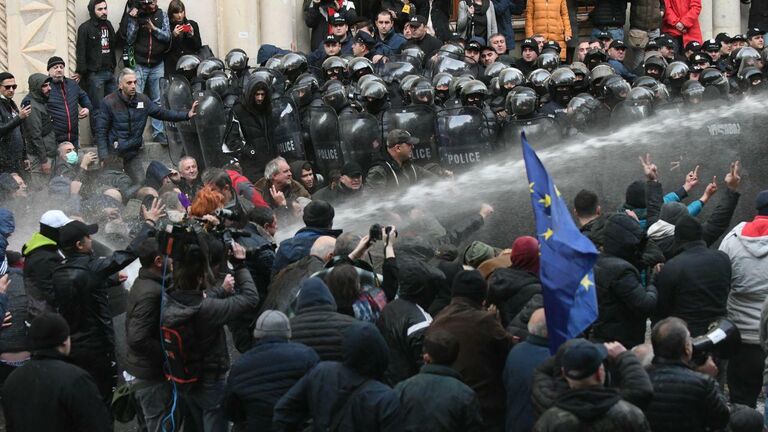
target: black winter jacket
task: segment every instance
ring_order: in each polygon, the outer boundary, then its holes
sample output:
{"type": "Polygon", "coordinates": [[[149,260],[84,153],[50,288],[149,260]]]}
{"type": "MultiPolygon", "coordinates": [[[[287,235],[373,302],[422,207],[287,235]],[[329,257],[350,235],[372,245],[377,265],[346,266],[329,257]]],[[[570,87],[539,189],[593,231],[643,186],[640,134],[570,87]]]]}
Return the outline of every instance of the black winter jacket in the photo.
{"type": "Polygon", "coordinates": [[[107,70],[112,71],[116,65],[115,48],[116,50],[116,36],[114,28],[112,24],[109,20],[102,20],[96,17],[94,10],[95,6],[100,1],[92,0],[88,4],[88,8],[90,19],[80,25],[78,29],[76,47],[76,57],[77,61],[75,71],[84,77],[90,72],[98,72],[102,70],[107,70]],[[102,52],[102,26],[106,27],[108,34],[108,43],[110,51],[109,56],[110,64],[104,64],[102,52]]]}
{"type": "Polygon", "coordinates": [[[717,383],[712,377],[693,371],[690,367],[679,361],[668,360],[660,357],[655,357],[652,365],[648,372],[654,388],[654,397],[645,412],[654,432],[678,431],[683,430],[694,432],[723,429],[728,423],[729,417],[729,410],[726,400],[717,383]]]}
{"type": "Polygon", "coordinates": [[[520,314],[527,309],[528,303],[541,304],[541,284],[537,276],[528,272],[511,268],[501,268],[494,271],[488,279],[488,302],[497,305],[501,317],[502,325],[512,333],[522,338],[527,337],[527,320],[523,320],[520,314]]]}
{"type": "Polygon", "coordinates": [[[28,351],[27,334],[27,327],[26,322],[31,321],[28,317],[27,308],[27,298],[24,287],[23,275],[20,269],[10,268],[7,273],[9,277],[9,285],[6,292],[8,300],[6,312],[10,312],[13,318],[11,326],[0,331],[0,353],[28,351]]]}
{"type": "Polygon", "coordinates": [[[112,424],[104,404],[94,381],[89,373],[69,362],[68,358],[54,349],[34,352],[32,360],[13,371],[7,379],[2,389],[2,402],[5,415],[5,424],[8,431],[28,431],[77,432],[84,431],[103,432],[112,431],[112,424]]]}
{"type": "Polygon", "coordinates": [[[32,319],[43,312],[55,312],[52,277],[54,269],[62,262],[63,256],[59,250],[56,242],[38,232],[22,247],[22,253],[25,258],[25,265],[23,270],[25,291],[28,297],[28,311],[32,319]]]}
{"type": "Polygon", "coordinates": [[[57,143],[68,141],[74,141],[78,140],[79,134],[79,110],[78,106],[86,108],[93,114],[93,107],[87,93],[80,87],[76,81],[65,77],[61,82],[51,81],[51,88],[47,103],[48,107],[48,112],[53,120],[57,143]]]}
{"type": "Polygon", "coordinates": [[[352,23],[357,17],[357,12],[355,8],[355,4],[350,0],[344,0],[341,9],[335,6],[336,1],[330,0],[324,0],[317,4],[310,0],[306,0],[304,4],[303,14],[304,22],[311,30],[310,45],[312,51],[321,47],[325,38],[329,33],[329,26],[328,22],[329,14],[329,8],[331,7],[338,11],[345,18],[348,23],[352,23]]]}
{"type": "Polygon", "coordinates": [[[272,428],[272,419],[275,404],[294,384],[306,374],[320,361],[318,355],[310,348],[298,343],[289,342],[285,339],[272,336],[260,340],[233,365],[228,378],[223,405],[229,419],[235,423],[236,429],[249,432],[270,432],[272,428]],[[242,424],[241,430],[236,428],[242,424]]]}
{"type": "MultiPolygon", "coordinates": [[[[133,284],[128,294],[125,316],[125,327],[127,348],[124,366],[127,372],[139,379],[148,380],[162,380],[164,376],[163,371],[164,354],[160,339],[160,315],[163,278],[154,272],[141,267],[138,277],[133,284]]],[[[171,278],[166,276],[165,285],[166,289],[170,288],[171,278]]]]}
{"type": "Polygon", "coordinates": [[[309,278],[301,284],[298,298],[296,316],[290,319],[293,341],[306,345],[314,349],[322,361],[340,361],[342,357],[342,343],[344,339],[344,331],[357,322],[353,317],[339,313],[334,299],[326,285],[318,278],[309,278]]]}
{"type": "Polygon", "coordinates": [[[184,121],[188,120],[188,112],[166,110],[153,103],[149,97],[141,93],[137,93],[133,99],[128,99],[119,90],[103,98],[101,106],[101,112],[97,119],[96,136],[99,158],[104,159],[108,153],[116,153],[125,158],[130,158],[135,156],[143,146],[143,134],[148,117],[174,122],[184,121]]]}
{"type": "Polygon", "coordinates": [[[639,408],[621,399],[617,391],[613,389],[596,386],[577,390],[569,390],[558,398],[554,407],[545,412],[535,425],[533,430],[537,432],[576,431],[609,432],[615,431],[632,432],[642,432],[651,430],[643,413],[639,408]]]}
{"type": "Polygon", "coordinates": [[[422,431],[426,432],[475,431],[483,431],[483,421],[479,401],[474,391],[463,382],[460,374],[448,366],[429,364],[422,366],[420,373],[400,383],[394,388],[399,398],[404,425],[403,431],[410,432],[422,431]]]}
{"type": "Polygon", "coordinates": [[[259,302],[259,297],[249,272],[244,266],[240,266],[234,271],[236,294],[220,299],[210,295],[204,296],[202,291],[191,289],[184,290],[177,287],[167,293],[166,298],[167,302],[161,317],[161,325],[173,328],[192,321],[198,346],[201,350],[203,377],[215,379],[221,378],[229,369],[230,361],[225,332],[224,325],[256,309],[259,302]]]}
{"type": "Polygon", "coordinates": [[[626,21],[626,10],[628,2],[627,0],[595,0],[595,6],[590,14],[592,21],[595,26],[600,28],[613,27],[623,27],[626,21]]]}
{"type": "Polygon", "coordinates": [[[40,164],[47,162],[49,158],[56,158],[57,144],[53,120],[49,114],[47,104],[49,98],[43,95],[41,89],[42,85],[50,78],[47,75],[36,73],[29,76],[29,86],[30,90],[29,94],[25,97],[24,101],[29,102],[32,111],[24,123],[23,129],[28,157],[34,157],[40,164]]]}
{"type": "Polygon", "coordinates": [[[386,306],[382,311],[377,326],[387,342],[390,353],[390,360],[385,377],[387,382],[392,385],[396,384],[416,374],[422,362],[422,347],[424,335],[433,318],[417,304],[402,298],[397,298],[386,306]]]}
{"type": "Polygon", "coordinates": [[[23,121],[19,114],[19,110],[16,104],[13,100],[0,96],[0,147],[5,149],[0,155],[0,172],[20,172],[22,165],[22,161],[25,157],[25,148],[21,126],[23,121]]]}
{"type": "Polygon", "coordinates": [[[168,15],[158,7],[155,12],[150,16],[143,18],[138,18],[128,17],[126,34],[127,44],[133,47],[135,60],[138,65],[153,67],[163,62],[165,55],[171,44],[171,32],[168,15]],[[151,31],[143,26],[139,26],[139,20],[146,19],[152,21],[156,29],[151,31]]]}
{"type": "Polygon", "coordinates": [[[710,323],[726,316],[726,305],[731,284],[731,264],[728,255],[721,251],[709,249],[704,241],[700,240],[683,244],[681,253],[665,264],[655,281],[658,292],[658,303],[656,313],[657,320],[673,315],[686,321],[692,337],[705,334],[710,323]]]}
{"type": "Polygon", "coordinates": [[[169,51],[166,53],[164,61],[166,77],[170,76],[176,69],[176,65],[180,57],[188,54],[197,55],[202,47],[202,43],[199,26],[197,22],[185,18],[183,22],[169,22],[169,28],[171,35],[171,42],[169,51]],[[176,25],[183,25],[185,24],[191,25],[193,30],[192,34],[183,32],[177,37],[173,35],[173,31],[176,25]]]}

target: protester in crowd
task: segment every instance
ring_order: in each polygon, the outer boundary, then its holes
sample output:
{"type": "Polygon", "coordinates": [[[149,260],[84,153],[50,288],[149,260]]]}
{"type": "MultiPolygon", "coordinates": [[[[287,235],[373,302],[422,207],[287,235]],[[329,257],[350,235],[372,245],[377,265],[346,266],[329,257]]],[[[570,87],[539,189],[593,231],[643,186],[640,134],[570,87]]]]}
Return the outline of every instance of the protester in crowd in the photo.
{"type": "Polygon", "coordinates": [[[301,197],[310,199],[310,195],[304,187],[297,181],[293,179],[292,171],[287,161],[283,157],[278,157],[268,162],[264,170],[264,177],[254,183],[254,186],[264,199],[269,206],[277,213],[279,219],[284,220],[290,219],[298,210],[297,199],[301,197]]]}
{"type": "Polygon", "coordinates": [[[348,162],[342,166],[338,183],[329,185],[316,191],[311,198],[326,201],[335,206],[358,200],[364,196],[363,179],[363,171],[359,164],[355,162],[348,162]]]}
{"type": "MultiPolygon", "coordinates": [[[[561,49],[560,56],[563,61],[566,57],[566,43],[573,37],[568,12],[567,4],[565,0],[560,0],[552,2],[537,0],[532,0],[527,5],[525,19],[525,36],[533,39],[535,34],[541,34],[544,40],[556,41],[560,45],[561,49]]],[[[541,44],[538,51],[541,51],[541,44]]]]}
{"type": "Polygon", "coordinates": [[[36,73],[29,76],[29,94],[22,103],[32,108],[32,112],[25,122],[23,127],[24,137],[27,144],[27,156],[30,163],[28,168],[31,174],[30,183],[35,192],[43,189],[51,175],[53,162],[56,156],[56,135],[54,131],[54,123],[49,113],[48,107],[52,78],[43,74],[36,73]]]}
{"type": "Polygon", "coordinates": [[[335,213],[334,208],[328,203],[320,200],[316,200],[308,204],[303,213],[303,220],[306,226],[301,229],[292,237],[280,243],[272,271],[274,275],[287,265],[296,261],[308,255],[310,249],[317,238],[321,236],[327,236],[338,237],[343,231],[338,229],[333,229],[333,221],[335,213]]]}
{"type": "Polygon", "coordinates": [[[4,150],[0,156],[0,173],[20,172],[25,168],[24,164],[25,156],[25,145],[21,127],[22,123],[31,113],[31,106],[24,106],[18,107],[13,100],[17,86],[15,78],[10,72],[2,72],[0,75],[0,144],[4,150]]]}
{"type": "Polygon", "coordinates": [[[405,36],[408,41],[402,48],[413,45],[418,46],[424,53],[426,59],[430,58],[433,54],[441,48],[441,44],[440,40],[427,32],[427,19],[421,15],[416,15],[411,17],[404,27],[406,27],[405,36]]]}
{"type": "Polygon", "coordinates": [[[677,45],[676,49],[679,51],[691,41],[698,41],[699,43],[703,40],[699,20],[699,16],[702,7],[700,0],[664,0],[664,9],[663,20],[661,28],[661,32],[672,37],[677,41],[677,45]]]}
{"type": "Polygon", "coordinates": [[[79,149],[79,120],[88,117],[93,109],[91,101],[86,92],[79,87],[78,82],[65,76],[65,61],[60,57],[54,56],[48,59],[47,68],[48,74],[51,79],[50,94],[47,102],[50,115],[53,120],[57,143],[65,141],[71,142],[79,149]],[[78,106],[83,107],[78,110],[78,106]]]}
{"type": "Polygon", "coordinates": [[[356,5],[350,0],[313,0],[305,2],[303,14],[305,25],[311,29],[310,46],[312,50],[319,48],[321,44],[330,33],[331,22],[330,18],[337,13],[341,15],[347,20],[351,21],[357,18],[356,5]]]}
{"type": "Polygon", "coordinates": [[[198,23],[193,20],[189,20],[186,16],[186,8],[184,4],[181,0],[172,0],[168,6],[168,12],[169,24],[171,31],[171,36],[170,47],[164,58],[164,74],[167,79],[176,69],[176,65],[180,57],[184,55],[198,55],[203,46],[198,23]]]}
{"type": "Polygon", "coordinates": [[[457,31],[467,40],[477,37],[484,42],[488,40],[490,36],[498,32],[497,18],[495,8],[495,2],[491,0],[473,0],[470,2],[459,2],[458,7],[457,31]]]}

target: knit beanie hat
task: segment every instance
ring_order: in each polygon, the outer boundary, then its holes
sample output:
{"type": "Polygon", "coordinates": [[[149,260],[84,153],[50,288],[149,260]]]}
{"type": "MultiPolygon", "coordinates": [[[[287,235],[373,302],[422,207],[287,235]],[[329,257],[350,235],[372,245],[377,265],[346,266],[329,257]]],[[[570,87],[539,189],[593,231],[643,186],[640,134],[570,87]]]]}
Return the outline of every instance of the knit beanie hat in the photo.
{"type": "Polygon", "coordinates": [[[465,297],[476,301],[479,303],[486,299],[486,290],[487,292],[486,282],[479,271],[475,270],[463,271],[457,274],[453,281],[452,288],[452,297],[465,297]]]}
{"type": "Polygon", "coordinates": [[[513,242],[510,260],[511,260],[511,267],[539,275],[539,243],[535,238],[528,236],[520,236],[513,242]]]}
{"type": "Polygon", "coordinates": [[[63,343],[69,337],[70,331],[68,324],[64,318],[59,314],[55,313],[43,313],[37,317],[32,321],[28,331],[28,344],[31,350],[39,350],[53,348],[63,343]]]}
{"type": "Polygon", "coordinates": [[[764,216],[768,216],[768,190],[764,190],[757,194],[755,205],[759,215],[764,216]]]}
{"type": "Polygon", "coordinates": [[[270,336],[285,338],[287,339],[291,337],[291,330],[288,317],[282,312],[275,310],[266,310],[258,317],[253,333],[254,338],[259,339],[270,336]]]}
{"type": "Polygon", "coordinates": [[[485,243],[478,241],[473,241],[464,253],[464,264],[477,268],[482,263],[497,256],[500,251],[485,243]]]}
{"type": "Polygon", "coordinates": [[[331,228],[333,225],[333,221],[335,214],[333,206],[328,202],[321,200],[313,200],[304,208],[303,217],[303,221],[307,227],[320,228],[331,228]]]}
{"type": "Polygon", "coordinates": [[[635,181],[627,187],[625,195],[625,203],[634,208],[646,208],[645,184],[641,181],[635,181]]]}
{"type": "Polygon", "coordinates": [[[672,225],[676,225],[680,218],[685,215],[688,215],[688,211],[687,206],[679,202],[669,202],[663,204],[660,211],[660,219],[672,225]]]}
{"type": "Polygon", "coordinates": [[[57,65],[61,65],[64,66],[65,64],[64,60],[61,57],[55,56],[48,58],[47,69],[48,70],[57,65]]]}
{"type": "Polygon", "coordinates": [[[763,432],[763,419],[761,414],[756,410],[747,406],[739,404],[734,404],[731,408],[731,412],[729,424],[729,430],[733,432],[763,432]]]}
{"type": "Polygon", "coordinates": [[[703,231],[700,223],[695,218],[685,215],[680,218],[675,226],[675,241],[679,244],[694,241],[701,240],[703,231]]]}

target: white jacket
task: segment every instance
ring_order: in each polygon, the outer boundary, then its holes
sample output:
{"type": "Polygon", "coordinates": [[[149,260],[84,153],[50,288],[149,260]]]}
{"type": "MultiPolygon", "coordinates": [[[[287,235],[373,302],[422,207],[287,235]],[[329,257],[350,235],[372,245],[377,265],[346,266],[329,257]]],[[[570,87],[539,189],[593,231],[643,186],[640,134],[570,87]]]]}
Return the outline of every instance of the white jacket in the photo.
{"type": "Polygon", "coordinates": [[[742,342],[752,344],[760,344],[759,333],[761,310],[764,302],[768,297],[768,236],[758,237],[746,237],[742,235],[742,230],[746,222],[742,222],[730,231],[723,240],[719,249],[729,256],[732,268],[731,290],[728,297],[727,306],[728,318],[733,321],[740,331],[742,342]]]}

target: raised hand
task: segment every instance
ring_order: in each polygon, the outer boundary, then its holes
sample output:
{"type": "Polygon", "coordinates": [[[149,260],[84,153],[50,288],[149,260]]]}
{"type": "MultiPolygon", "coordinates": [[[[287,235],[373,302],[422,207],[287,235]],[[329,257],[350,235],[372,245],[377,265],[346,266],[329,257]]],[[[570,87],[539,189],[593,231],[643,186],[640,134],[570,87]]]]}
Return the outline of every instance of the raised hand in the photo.
{"type": "Polygon", "coordinates": [[[158,198],[154,198],[151,205],[148,210],[143,204],[140,210],[142,210],[142,214],[145,220],[149,220],[155,223],[162,217],[165,216],[165,206],[158,198]]]}
{"type": "Polygon", "coordinates": [[[685,184],[683,186],[687,193],[692,189],[698,184],[699,180],[698,175],[699,169],[699,165],[697,165],[694,170],[689,172],[686,176],[685,184]]]}
{"type": "Polygon", "coordinates": [[[716,180],[716,176],[713,176],[712,182],[708,184],[706,188],[704,193],[700,199],[702,202],[706,203],[718,190],[717,182],[716,180]]]}
{"type": "Polygon", "coordinates": [[[658,181],[658,170],[656,165],[651,162],[651,158],[648,152],[645,157],[640,156],[639,158],[641,162],[642,167],[643,167],[646,178],[650,181],[658,181]]]}
{"type": "Polygon", "coordinates": [[[731,164],[729,173],[725,177],[725,182],[728,188],[733,191],[737,190],[740,184],[741,179],[740,174],[740,161],[736,161],[731,164]]]}

